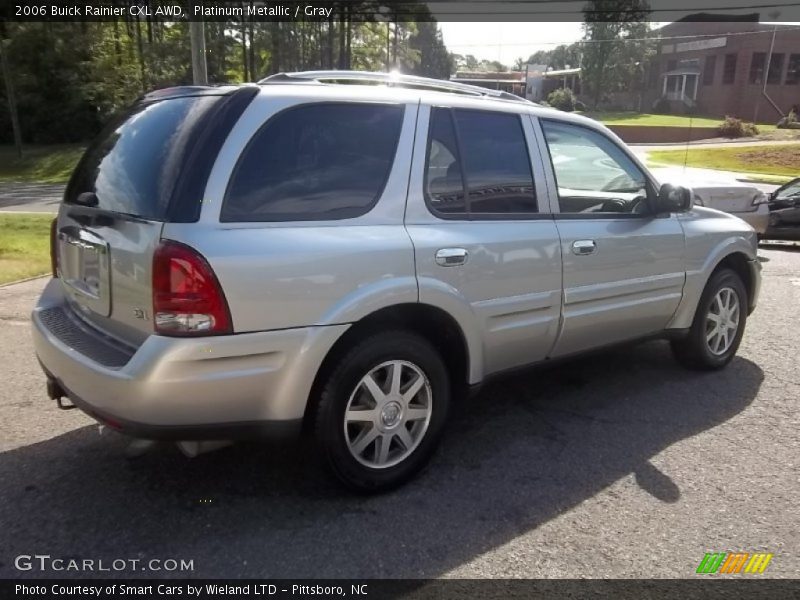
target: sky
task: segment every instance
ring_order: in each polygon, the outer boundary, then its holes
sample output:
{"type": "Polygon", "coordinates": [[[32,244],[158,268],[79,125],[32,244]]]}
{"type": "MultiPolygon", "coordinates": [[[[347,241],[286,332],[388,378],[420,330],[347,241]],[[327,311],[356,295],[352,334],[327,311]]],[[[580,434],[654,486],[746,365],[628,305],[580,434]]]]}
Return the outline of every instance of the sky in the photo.
{"type": "MultiPolygon", "coordinates": [[[[472,54],[479,60],[497,60],[508,66],[512,66],[516,59],[520,57],[526,58],[538,50],[549,50],[560,44],[574,43],[582,38],[582,22],[439,22],[444,42],[450,52],[464,55],[472,54]]],[[[660,27],[667,22],[654,22],[652,27],[660,27]]],[[[782,24],[800,25],[800,23],[784,23],[782,24]]]]}
{"type": "Polygon", "coordinates": [[[506,65],[511,66],[519,56],[526,58],[538,50],[549,50],[560,44],[569,44],[582,38],[581,22],[440,22],[444,42],[450,52],[466,55],[471,53],[479,60],[497,60],[506,65]]]}

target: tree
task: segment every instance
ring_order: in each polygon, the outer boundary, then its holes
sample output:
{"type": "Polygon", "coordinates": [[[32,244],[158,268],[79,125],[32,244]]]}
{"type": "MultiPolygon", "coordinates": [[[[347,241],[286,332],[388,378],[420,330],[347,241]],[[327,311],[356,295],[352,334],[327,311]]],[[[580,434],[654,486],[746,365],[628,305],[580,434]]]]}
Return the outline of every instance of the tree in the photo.
{"type": "MultiPolygon", "coordinates": [[[[95,135],[103,123],[148,90],[192,83],[189,25],[186,21],[165,21],[155,18],[130,16],[107,21],[91,22],[0,22],[0,36],[6,40],[2,50],[9,60],[5,81],[13,81],[23,142],[44,143],[84,141],[95,135]]],[[[276,72],[339,68],[378,71],[389,65],[403,72],[448,79],[455,63],[445,47],[438,27],[424,3],[419,3],[418,14],[411,21],[386,12],[389,22],[359,18],[374,11],[379,2],[339,0],[330,18],[286,22],[262,21],[246,16],[205,23],[206,58],[210,83],[254,81],[276,72]]],[[[0,80],[0,142],[12,142],[13,134],[8,87],[0,80]]],[[[480,62],[472,55],[462,59],[475,69],[480,62]]],[[[255,6],[255,0],[237,0],[241,7],[255,6]]]]}
{"type": "Polygon", "coordinates": [[[412,67],[411,73],[418,75],[443,79],[449,79],[454,67],[454,63],[444,44],[439,26],[435,22],[424,21],[417,23],[417,32],[410,37],[409,43],[411,47],[418,52],[419,60],[418,64],[412,67]]]}
{"type": "Polygon", "coordinates": [[[548,64],[553,70],[572,68],[578,67],[581,62],[581,45],[577,43],[567,45],[560,45],[553,49],[550,55],[548,64]]]}
{"type": "Polygon", "coordinates": [[[528,64],[549,65],[552,54],[552,50],[539,50],[531,55],[525,60],[523,62],[522,68],[528,64]]]}
{"type": "Polygon", "coordinates": [[[647,19],[649,8],[646,0],[591,0],[584,11],[584,42],[581,77],[584,88],[590,94],[592,107],[597,108],[603,94],[623,90],[629,87],[632,75],[647,58],[648,43],[635,41],[647,37],[649,30],[647,19]]]}

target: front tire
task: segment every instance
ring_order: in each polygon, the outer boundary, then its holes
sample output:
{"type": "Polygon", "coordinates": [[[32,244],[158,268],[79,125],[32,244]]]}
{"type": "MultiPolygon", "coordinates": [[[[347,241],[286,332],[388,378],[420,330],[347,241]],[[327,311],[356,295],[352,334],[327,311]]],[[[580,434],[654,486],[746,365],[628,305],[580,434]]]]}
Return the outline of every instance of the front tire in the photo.
{"type": "Polygon", "coordinates": [[[671,341],[673,354],[680,364],[693,370],[714,370],[722,368],[730,362],[738,350],[745,328],[748,310],[748,299],[745,287],[739,275],[730,269],[721,269],[713,274],[702,294],[690,331],[685,338],[671,341]]]}
{"type": "Polygon", "coordinates": [[[374,493],[394,488],[411,478],[427,464],[440,440],[448,411],[450,399],[450,385],[447,369],[437,350],[424,338],[408,331],[394,330],[365,338],[348,351],[329,372],[329,376],[323,387],[316,415],[315,428],[316,438],[321,451],[335,475],[348,487],[361,493],[374,493]]]}

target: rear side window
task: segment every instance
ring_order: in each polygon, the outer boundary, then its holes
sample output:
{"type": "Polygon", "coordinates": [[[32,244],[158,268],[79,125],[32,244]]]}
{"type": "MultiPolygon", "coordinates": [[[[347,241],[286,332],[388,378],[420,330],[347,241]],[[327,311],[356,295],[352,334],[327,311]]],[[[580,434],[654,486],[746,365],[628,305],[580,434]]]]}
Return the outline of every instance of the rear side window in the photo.
{"type": "Polygon", "coordinates": [[[530,160],[522,125],[518,115],[476,110],[434,108],[432,112],[427,158],[425,189],[429,207],[443,218],[494,218],[523,217],[538,212],[530,160]]]}
{"type": "Polygon", "coordinates": [[[272,118],[254,135],[241,156],[229,183],[221,214],[222,222],[254,222],[345,219],[363,215],[371,209],[380,197],[391,170],[401,130],[404,108],[398,105],[362,104],[331,104],[306,105],[286,110],[272,118]]]}
{"type": "Polygon", "coordinates": [[[460,162],[460,156],[451,113],[449,110],[435,109],[431,124],[426,175],[427,179],[427,194],[430,205],[436,212],[457,215],[466,215],[466,197],[460,162]]]}
{"type": "Polygon", "coordinates": [[[164,220],[172,194],[188,155],[192,150],[191,137],[197,123],[221,97],[217,96],[195,96],[176,98],[138,105],[107,127],[89,148],[79,163],[70,181],[65,197],[65,203],[94,206],[100,209],[156,220],[164,220]]]}

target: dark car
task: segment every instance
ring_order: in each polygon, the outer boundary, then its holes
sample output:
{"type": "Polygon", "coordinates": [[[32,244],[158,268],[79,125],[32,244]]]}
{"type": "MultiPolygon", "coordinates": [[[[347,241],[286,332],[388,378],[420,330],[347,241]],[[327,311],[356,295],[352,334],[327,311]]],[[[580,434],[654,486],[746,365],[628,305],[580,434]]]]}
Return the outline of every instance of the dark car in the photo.
{"type": "Polygon", "coordinates": [[[778,189],[770,195],[769,208],[770,214],[768,228],[762,238],[766,239],[800,241],[800,178],[796,178],[778,189]]]}

